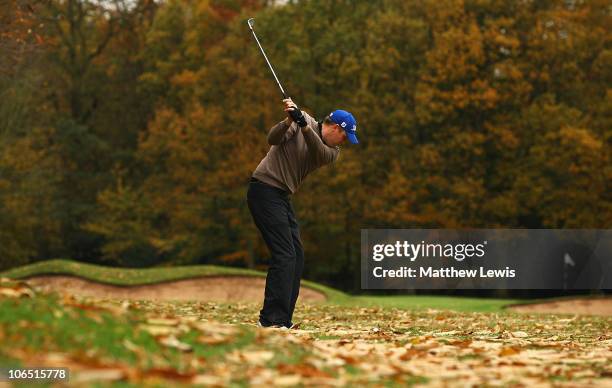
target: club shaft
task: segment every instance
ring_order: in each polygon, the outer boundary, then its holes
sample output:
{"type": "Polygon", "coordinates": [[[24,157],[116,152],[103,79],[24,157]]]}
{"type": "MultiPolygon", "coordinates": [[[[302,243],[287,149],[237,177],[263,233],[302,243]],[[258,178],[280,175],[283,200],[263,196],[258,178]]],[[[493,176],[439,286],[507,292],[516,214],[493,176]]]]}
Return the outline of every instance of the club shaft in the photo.
{"type": "Polygon", "coordinates": [[[263,48],[252,27],[249,25],[251,31],[258,45],[260,50],[264,57],[280,89],[284,99],[288,98],[275,72],[263,48]]]}

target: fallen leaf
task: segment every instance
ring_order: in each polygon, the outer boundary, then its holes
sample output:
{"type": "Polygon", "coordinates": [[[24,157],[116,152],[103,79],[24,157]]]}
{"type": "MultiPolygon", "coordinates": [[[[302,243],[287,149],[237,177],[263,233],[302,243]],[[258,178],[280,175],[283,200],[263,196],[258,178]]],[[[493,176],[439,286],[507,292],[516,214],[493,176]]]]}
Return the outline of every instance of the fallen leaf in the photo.
{"type": "Polygon", "coordinates": [[[138,326],[141,330],[146,331],[153,336],[168,335],[175,333],[178,331],[175,327],[171,326],[163,326],[143,325],[142,324],[138,326]]]}
{"type": "Polygon", "coordinates": [[[213,375],[205,374],[201,374],[193,377],[192,381],[191,379],[191,384],[198,385],[215,385],[213,386],[225,385],[224,381],[221,377],[213,375]]]}
{"type": "Polygon", "coordinates": [[[277,377],[273,379],[273,385],[276,386],[294,386],[300,384],[301,380],[301,376],[299,375],[283,375],[277,377]]]}
{"type": "Polygon", "coordinates": [[[200,335],[197,339],[198,342],[203,344],[210,345],[216,345],[224,343],[230,342],[231,338],[232,337],[218,336],[212,336],[200,335]]]}
{"type": "Polygon", "coordinates": [[[98,381],[115,381],[124,379],[126,376],[126,372],[122,369],[88,369],[72,372],[70,375],[70,379],[71,383],[80,383],[98,381]]]}
{"type": "Polygon", "coordinates": [[[178,319],[160,318],[149,318],[148,320],[147,318],[147,323],[154,326],[173,326],[178,325],[179,321],[178,319]]]}
{"type": "Polygon", "coordinates": [[[191,351],[192,349],[191,345],[188,344],[180,341],[174,336],[168,336],[166,337],[162,337],[159,339],[159,343],[165,346],[178,349],[182,351],[191,351]]]}
{"type": "Polygon", "coordinates": [[[231,358],[236,358],[239,360],[244,361],[251,364],[259,365],[263,365],[274,357],[274,352],[265,350],[255,350],[253,351],[236,352],[229,356],[231,358]]]}
{"type": "Polygon", "coordinates": [[[514,355],[520,353],[520,348],[514,347],[505,347],[500,351],[498,355],[501,356],[509,356],[514,355]]]}

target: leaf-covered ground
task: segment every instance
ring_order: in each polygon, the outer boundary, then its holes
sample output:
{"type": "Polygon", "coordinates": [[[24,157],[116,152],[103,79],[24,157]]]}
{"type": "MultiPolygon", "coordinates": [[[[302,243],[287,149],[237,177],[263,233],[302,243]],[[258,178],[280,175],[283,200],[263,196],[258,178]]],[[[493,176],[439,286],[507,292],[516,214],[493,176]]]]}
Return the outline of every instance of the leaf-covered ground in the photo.
{"type": "Polygon", "coordinates": [[[299,305],[294,321],[302,323],[298,330],[262,329],[255,327],[259,304],[169,303],[89,299],[76,299],[69,296],[36,294],[20,282],[0,283],[0,366],[65,366],[70,368],[72,384],[82,386],[158,386],[199,384],[216,386],[237,385],[296,386],[413,385],[452,386],[486,385],[493,386],[612,386],[612,319],[603,317],[555,316],[502,313],[471,313],[424,309],[419,310],[329,305],[299,305]]]}

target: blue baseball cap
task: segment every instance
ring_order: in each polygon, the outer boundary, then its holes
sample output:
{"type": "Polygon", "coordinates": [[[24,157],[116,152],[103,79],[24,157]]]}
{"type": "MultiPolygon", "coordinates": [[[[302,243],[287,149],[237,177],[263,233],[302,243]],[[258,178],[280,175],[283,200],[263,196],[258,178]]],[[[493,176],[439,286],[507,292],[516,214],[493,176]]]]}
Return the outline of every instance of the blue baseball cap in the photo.
{"type": "Polygon", "coordinates": [[[345,130],[347,137],[352,144],[358,144],[358,140],[356,134],[356,121],[354,117],[351,113],[344,110],[334,110],[330,115],[330,119],[335,123],[345,130]]]}

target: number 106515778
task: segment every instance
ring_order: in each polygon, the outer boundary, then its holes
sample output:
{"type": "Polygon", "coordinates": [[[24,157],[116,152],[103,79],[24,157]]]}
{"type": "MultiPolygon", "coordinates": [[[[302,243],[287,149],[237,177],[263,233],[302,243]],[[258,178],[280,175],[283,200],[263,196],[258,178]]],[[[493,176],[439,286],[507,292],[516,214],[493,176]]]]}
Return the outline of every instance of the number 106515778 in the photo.
{"type": "Polygon", "coordinates": [[[68,368],[40,367],[34,368],[0,368],[0,381],[29,380],[68,380],[69,376],[69,372],[68,368]]]}

